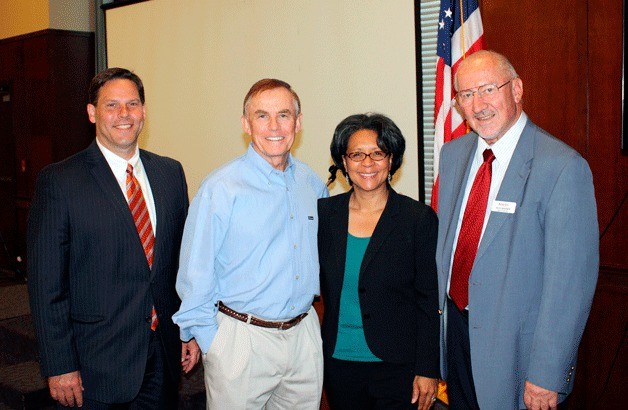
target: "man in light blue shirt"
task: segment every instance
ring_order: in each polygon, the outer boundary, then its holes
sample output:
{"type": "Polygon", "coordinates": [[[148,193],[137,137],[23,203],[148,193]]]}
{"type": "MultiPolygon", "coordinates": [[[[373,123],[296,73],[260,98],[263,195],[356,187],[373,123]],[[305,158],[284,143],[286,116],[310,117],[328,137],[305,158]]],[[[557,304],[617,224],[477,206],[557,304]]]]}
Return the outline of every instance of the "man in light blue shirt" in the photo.
{"type": "Polygon", "coordinates": [[[185,227],[176,287],[182,301],[181,308],[172,319],[180,326],[182,340],[195,339],[202,349],[208,409],[284,408],[319,409],[322,388],[322,354],[319,323],[312,305],[314,297],[319,294],[319,272],[317,246],[317,198],[329,196],[325,185],[308,166],[292,157],[290,149],[301,126],[300,100],[288,83],[274,79],[263,79],[253,85],[244,99],[242,128],[253,139],[247,153],[217,169],[205,179],[191,205],[185,227]]]}

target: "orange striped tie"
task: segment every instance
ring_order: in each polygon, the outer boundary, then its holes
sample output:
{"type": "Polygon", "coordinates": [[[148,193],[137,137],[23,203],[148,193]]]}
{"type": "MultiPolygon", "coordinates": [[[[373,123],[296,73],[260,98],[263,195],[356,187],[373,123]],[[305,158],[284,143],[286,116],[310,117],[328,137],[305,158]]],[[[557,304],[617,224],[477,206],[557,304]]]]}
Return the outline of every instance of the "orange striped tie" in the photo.
{"type": "MultiPolygon", "coordinates": [[[[133,217],[135,225],[141,241],[149,267],[152,269],[153,258],[154,254],[154,244],[155,240],[151,222],[147,207],[140,185],[133,172],[133,166],[127,163],[127,170],[126,187],[129,207],[133,217]]],[[[156,330],[158,323],[158,318],[154,305],[151,312],[151,330],[156,330]]]]}

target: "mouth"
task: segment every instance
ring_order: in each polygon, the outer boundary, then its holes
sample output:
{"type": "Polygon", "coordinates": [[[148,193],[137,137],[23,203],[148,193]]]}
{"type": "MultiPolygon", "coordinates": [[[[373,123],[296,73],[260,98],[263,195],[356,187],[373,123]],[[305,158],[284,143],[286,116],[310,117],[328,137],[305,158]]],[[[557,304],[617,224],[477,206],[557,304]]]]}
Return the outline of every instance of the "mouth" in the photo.
{"type": "Polygon", "coordinates": [[[121,124],[119,125],[115,125],[114,128],[123,130],[127,130],[131,128],[132,128],[133,125],[131,124],[121,124]]]}
{"type": "Polygon", "coordinates": [[[495,114],[489,111],[481,111],[480,113],[474,114],[474,118],[479,121],[487,121],[493,118],[495,114]]]}
{"type": "Polygon", "coordinates": [[[369,178],[373,177],[377,175],[377,172],[372,172],[374,173],[358,173],[361,177],[365,178],[369,178]]]}
{"type": "Polygon", "coordinates": [[[265,137],[266,140],[273,142],[277,142],[281,141],[286,138],[282,136],[271,136],[269,137],[265,137]]]}

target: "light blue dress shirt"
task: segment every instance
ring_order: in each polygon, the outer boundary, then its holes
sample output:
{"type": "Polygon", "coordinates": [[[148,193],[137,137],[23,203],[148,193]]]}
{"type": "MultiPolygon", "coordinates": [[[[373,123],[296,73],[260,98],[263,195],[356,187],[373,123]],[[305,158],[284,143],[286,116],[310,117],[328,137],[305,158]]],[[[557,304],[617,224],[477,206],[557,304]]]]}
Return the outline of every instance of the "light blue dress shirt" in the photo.
{"type": "Polygon", "coordinates": [[[292,318],[309,310],[315,296],[319,294],[319,271],[317,241],[317,199],[330,195],[324,184],[311,168],[289,155],[285,172],[275,169],[250,146],[246,154],[220,167],[205,179],[191,204],[183,236],[176,288],[182,302],[180,309],[172,318],[181,328],[181,339],[186,341],[194,337],[203,352],[207,352],[217,331],[217,302],[221,301],[234,310],[268,320],[283,320],[292,318]]]}

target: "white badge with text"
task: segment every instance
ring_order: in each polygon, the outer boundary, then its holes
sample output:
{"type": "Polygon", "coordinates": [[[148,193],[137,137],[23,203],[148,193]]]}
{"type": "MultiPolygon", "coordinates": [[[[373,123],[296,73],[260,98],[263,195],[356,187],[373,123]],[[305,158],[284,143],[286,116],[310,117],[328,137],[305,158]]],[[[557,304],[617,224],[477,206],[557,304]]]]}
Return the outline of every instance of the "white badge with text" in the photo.
{"type": "Polygon", "coordinates": [[[494,212],[498,212],[502,213],[515,214],[516,204],[515,202],[500,201],[496,200],[492,202],[491,211],[494,212]]]}

